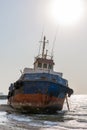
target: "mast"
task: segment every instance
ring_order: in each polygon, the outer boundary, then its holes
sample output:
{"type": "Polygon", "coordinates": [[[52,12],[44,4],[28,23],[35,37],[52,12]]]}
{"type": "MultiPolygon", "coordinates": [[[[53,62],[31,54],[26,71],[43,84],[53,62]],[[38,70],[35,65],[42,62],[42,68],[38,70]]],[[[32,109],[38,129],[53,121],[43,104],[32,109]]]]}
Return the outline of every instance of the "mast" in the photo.
{"type": "MultiPolygon", "coordinates": [[[[46,42],[46,37],[44,35],[43,43],[42,54],[42,58],[44,58],[45,54],[44,55],[45,47],[46,43],[48,43],[48,39],[46,42]]],[[[47,55],[47,52],[46,53],[47,55]]]]}
{"type": "Polygon", "coordinates": [[[49,70],[53,71],[53,69],[54,63],[52,58],[49,54],[48,56],[48,50],[46,50],[46,43],[49,43],[48,39],[47,41],[46,39],[45,35],[42,41],[40,41],[42,44],[42,51],[41,55],[38,55],[35,59],[34,66],[34,68],[35,70],[39,69],[37,70],[42,70],[49,71],[49,70]]]}

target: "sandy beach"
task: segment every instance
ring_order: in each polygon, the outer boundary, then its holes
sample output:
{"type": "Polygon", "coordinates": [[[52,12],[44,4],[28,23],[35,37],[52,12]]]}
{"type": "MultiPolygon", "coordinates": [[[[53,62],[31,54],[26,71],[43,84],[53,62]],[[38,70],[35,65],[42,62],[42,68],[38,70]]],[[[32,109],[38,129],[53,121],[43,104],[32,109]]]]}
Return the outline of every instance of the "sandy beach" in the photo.
{"type": "Polygon", "coordinates": [[[0,111],[13,111],[13,110],[9,105],[5,104],[1,104],[0,107],[0,111]]]}
{"type": "MultiPolygon", "coordinates": [[[[23,121],[22,123],[18,123],[16,120],[15,122],[13,121],[10,122],[10,126],[7,122],[5,124],[4,120],[1,124],[0,122],[0,130],[39,130],[41,129],[34,126],[31,126],[23,124],[23,121]]],[[[2,104],[1,106],[0,104],[0,112],[5,112],[9,113],[14,112],[14,109],[10,107],[10,106],[6,104],[2,104]]]]}
{"type": "Polygon", "coordinates": [[[31,127],[26,128],[22,126],[22,123],[20,127],[16,126],[10,126],[0,125],[0,130],[41,130],[39,128],[31,127]]]}

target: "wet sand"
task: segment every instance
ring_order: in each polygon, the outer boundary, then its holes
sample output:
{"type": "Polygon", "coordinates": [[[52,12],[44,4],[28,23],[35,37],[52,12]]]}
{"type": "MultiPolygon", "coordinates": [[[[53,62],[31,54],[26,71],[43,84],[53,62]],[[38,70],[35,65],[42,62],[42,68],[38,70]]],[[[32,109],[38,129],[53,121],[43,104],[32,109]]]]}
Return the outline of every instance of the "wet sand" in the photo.
{"type": "Polygon", "coordinates": [[[32,128],[34,127],[27,127],[29,128],[24,127],[26,128],[22,127],[22,123],[21,126],[21,127],[14,126],[10,126],[0,125],[0,130],[41,130],[38,128],[34,128],[36,127],[32,128]]]}
{"type": "MultiPolygon", "coordinates": [[[[8,123],[4,123],[4,122],[0,124],[0,130],[40,130],[40,128],[33,126],[31,126],[23,124],[23,121],[22,123],[14,122],[16,123],[12,122],[11,121],[10,126],[8,123]]],[[[13,108],[12,108],[8,105],[7,104],[3,105],[4,104],[0,105],[0,112],[6,112],[10,113],[15,112],[13,108]]]]}
{"type": "Polygon", "coordinates": [[[5,104],[1,104],[0,107],[0,111],[13,111],[13,107],[12,109],[9,105],[5,104]]]}

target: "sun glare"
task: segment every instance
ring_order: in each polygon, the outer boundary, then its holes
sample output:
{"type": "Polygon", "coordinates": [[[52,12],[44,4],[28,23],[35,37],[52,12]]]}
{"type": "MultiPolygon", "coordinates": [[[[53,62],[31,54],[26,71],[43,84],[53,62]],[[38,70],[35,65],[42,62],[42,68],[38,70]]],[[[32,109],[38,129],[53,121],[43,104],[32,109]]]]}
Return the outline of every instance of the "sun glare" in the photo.
{"type": "Polygon", "coordinates": [[[50,9],[51,14],[50,14],[53,19],[59,24],[68,25],[76,23],[83,15],[84,9],[84,4],[82,0],[52,0],[51,5],[49,11],[50,9]]]}

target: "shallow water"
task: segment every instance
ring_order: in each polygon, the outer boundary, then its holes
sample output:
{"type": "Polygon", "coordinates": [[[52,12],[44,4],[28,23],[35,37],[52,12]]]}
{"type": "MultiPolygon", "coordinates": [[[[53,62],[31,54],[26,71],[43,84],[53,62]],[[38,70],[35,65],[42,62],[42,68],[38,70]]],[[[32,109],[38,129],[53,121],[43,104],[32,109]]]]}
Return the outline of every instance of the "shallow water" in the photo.
{"type": "MultiPolygon", "coordinates": [[[[59,112],[56,114],[52,115],[36,114],[27,114],[29,115],[15,113],[11,114],[9,114],[6,112],[0,112],[0,124],[4,125],[8,125],[12,126],[16,125],[16,122],[20,128],[22,122],[23,125],[30,126],[34,126],[40,128],[39,130],[44,130],[42,129],[48,130],[50,127],[50,130],[58,130],[56,129],[63,130],[74,130],[72,129],[76,130],[80,129],[81,130],[87,130],[87,95],[72,95],[70,99],[69,100],[70,111],[67,110],[67,107],[66,102],[65,102],[63,110],[59,112]]],[[[6,101],[2,100],[0,100],[0,104],[6,103],[6,101]]]]}

